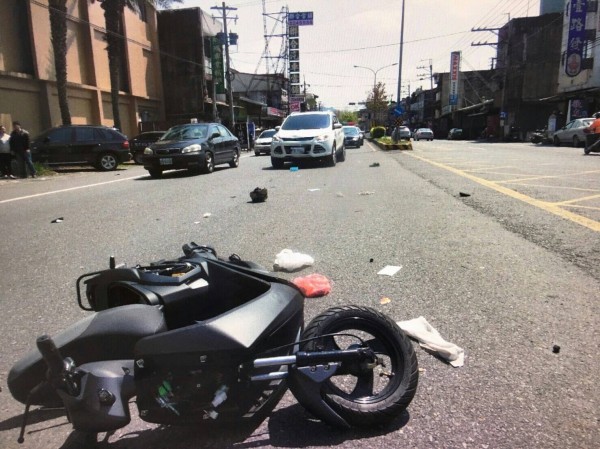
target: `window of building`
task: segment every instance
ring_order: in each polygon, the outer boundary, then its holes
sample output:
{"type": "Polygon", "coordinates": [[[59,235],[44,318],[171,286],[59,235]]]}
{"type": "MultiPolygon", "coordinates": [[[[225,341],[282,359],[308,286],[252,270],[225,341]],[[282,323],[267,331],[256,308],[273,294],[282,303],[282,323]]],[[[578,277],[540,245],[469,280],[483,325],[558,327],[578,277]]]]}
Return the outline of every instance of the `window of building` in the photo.
{"type": "Polygon", "coordinates": [[[147,7],[145,1],[139,1],[141,2],[137,2],[138,8],[138,15],[141,21],[147,23],[148,19],[147,11],[147,7]]]}

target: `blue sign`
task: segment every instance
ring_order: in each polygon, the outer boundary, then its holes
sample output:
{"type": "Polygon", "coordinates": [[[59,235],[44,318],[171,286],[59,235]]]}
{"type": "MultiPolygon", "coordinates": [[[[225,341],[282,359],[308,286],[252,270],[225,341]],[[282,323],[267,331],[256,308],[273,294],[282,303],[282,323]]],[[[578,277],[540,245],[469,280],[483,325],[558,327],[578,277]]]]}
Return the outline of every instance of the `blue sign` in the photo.
{"type": "Polygon", "coordinates": [[[450,94],[449,97],[449,105],[457,105],[458,103],[458,95],[454,94],[450,94]]]}
{"type": "Polygon", "coordinates": [[[288,26],[311,25],[313,25],[313,12],[311,11],[309,12],[292,12],[288,13],[288,26]]]}
{"type": "Polygon", "coordinates": [[[585,30],[587,7],[587,0],[571,0],[569,19],[569,28],[567,44],[565,67],[565,73],[570,77],[576,76],[581,72],[582,66],[583,49],[586,43],[585,30]]]}
{"type": "Polygon", "coordinates": [[[393,109],[393,114],[395,117],[399,117],[403,115],[404,111],[401,107],[397,107],[393,109]]]}

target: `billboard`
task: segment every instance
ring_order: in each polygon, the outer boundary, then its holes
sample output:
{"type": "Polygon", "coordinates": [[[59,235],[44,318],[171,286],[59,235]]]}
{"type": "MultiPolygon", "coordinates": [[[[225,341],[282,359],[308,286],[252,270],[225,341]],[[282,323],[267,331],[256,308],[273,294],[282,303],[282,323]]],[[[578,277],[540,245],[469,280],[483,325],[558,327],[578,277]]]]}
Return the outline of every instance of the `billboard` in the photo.
{"type": "Polygon", "coordinates": [[[211,53],[212,75],[216,90],[216,94],[222,94],[226,93],[225,86],[225,72],[223,64],[223,49],[221,43],[217,37],[213,37],[211,40],[211,53]]]}
{"type": "Polygon", "coordinates": [[[460,69],[460,65],[461,51],[455,51],[451,53],[450,81],[449,105],[455,106],[458,105],[458,86],[460,69]]]}
{"type": "Polygon", "coordinates": [[[586,26],[587,0],[576,0],[571,2],[570,9],[570,13],[568,17],[569,25],[565,63],[565,73],[570,77],[576,76],[581,72],[582,66],[583,49],[586,39],[585,24],[586,26]]]}
{"type": "Polygon", "coordinates": [[[308,12],[292,12],[288,13],[288,25],[297,26],[309,25],[313,25],[313,12],[312,11],[308,12]]]}

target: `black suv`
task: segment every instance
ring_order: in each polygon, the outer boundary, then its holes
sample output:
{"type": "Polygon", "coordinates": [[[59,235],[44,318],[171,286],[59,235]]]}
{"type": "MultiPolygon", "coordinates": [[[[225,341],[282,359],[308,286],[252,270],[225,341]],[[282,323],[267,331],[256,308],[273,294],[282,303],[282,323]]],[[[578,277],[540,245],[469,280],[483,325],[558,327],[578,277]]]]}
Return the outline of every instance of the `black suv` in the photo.
{"type": "Polygon", "coordinates": [[[31,142],[32,159],[36,162],[61,165],[70,164],[89,164],[100,170],[107,171],[116,169],[119,164],[130,160],[129,143],[126,136],[114,129],[102,126],[88,125],[69,125],[52,128],[45,131],[31,142]]]}
{"type": "Polygon", "coordinates": [[[238,167],[241,149],[239,141],[226,127],[217,123],[199,123],[178,125],[171,128],[155,143],[144,150],[143,166],[153,178],[160,178],[164,170],[186,169],[193,174],[197,174],[201,172],[210,173],[214,170],[215,165],[227,163],[233,168],[238,167]]]}

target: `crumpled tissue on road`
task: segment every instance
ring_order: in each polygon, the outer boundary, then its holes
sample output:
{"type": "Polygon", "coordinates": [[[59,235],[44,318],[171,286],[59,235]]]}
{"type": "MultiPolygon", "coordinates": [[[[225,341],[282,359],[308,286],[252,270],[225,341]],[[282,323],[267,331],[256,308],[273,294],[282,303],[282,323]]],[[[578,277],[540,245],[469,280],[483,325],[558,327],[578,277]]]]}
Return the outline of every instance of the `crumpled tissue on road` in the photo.
{"type": "Polygon", "coordinates": [[[409,336],[419,342],[421,347],[434,352],[446,360],[454,367],[460,367],[464,365],[464,350],[456,345],[443,339],[437,330],[422,316],[411,320],[397,322],[398,326],[409,336]]]}
{"type": "Polygon", "coordinates": [[[314,264],[314,260],[311,256],[293,251],[290,249],[283,249],[276,257],[273,267],[274,271],[282,271],[293,272],[312,265],[314,264]]]}

